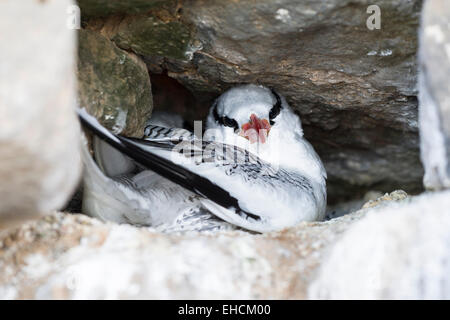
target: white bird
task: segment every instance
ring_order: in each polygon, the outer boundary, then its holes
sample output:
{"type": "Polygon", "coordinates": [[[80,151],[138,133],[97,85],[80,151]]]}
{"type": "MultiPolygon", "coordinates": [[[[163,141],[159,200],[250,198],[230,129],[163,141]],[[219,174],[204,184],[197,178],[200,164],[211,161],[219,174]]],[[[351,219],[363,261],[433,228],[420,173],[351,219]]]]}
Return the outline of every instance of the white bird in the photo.
{"type": "Polygon", "coordinates": [[[324,217],[326,204],[326,172],[319,158],[310,144],[304,139],[300,119],[291,109],[284,98],[271,89],[255,85],[243,85],[229,90],[217,99],[210,110],[203,139],[183,129],[165,128],[153,123],[164,124],[160,119],[153,119],[146,129],[144,139],[128,138],[110,133],[84,111],[79,112],[81,120],[101,139],[94,139],[94,153],[97,165],[85,148],[84,153],[85,169],[83,211],[97,217],[118,222],[152,226],[165,231],[222,229],[234,226],[258,232],[274,231],[293,226],[302,221],[320,220],[324,217]]]}

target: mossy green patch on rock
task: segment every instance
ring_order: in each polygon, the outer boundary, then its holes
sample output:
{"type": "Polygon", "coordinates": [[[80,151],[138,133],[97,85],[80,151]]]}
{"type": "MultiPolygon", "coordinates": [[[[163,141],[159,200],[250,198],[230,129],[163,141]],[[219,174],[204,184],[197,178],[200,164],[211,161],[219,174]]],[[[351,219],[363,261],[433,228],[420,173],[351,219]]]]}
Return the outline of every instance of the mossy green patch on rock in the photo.
{"type": "Polygon", "coordinates": [[[145,12],[157,8],[171,9],[176,7],[177,1],[175,0],[77,0],[78,3],[81,9],[82,19],[87,19],[97,17],[105,17],[114,14],[135,14],[145,12]]]}
{"type": "Polygon", "coordinates": [[[108,39],[96,33],[86,30],[79,30],[79,53],[78,70],[80,106],[85,108],[99,119],[102,124],[115,132],[130,136],[141,137],[144,129],[145,123],[152,111],[152,99],[150,79],[144,62],[135,55],[118,48],[108,39]]]}
{"type": "Polygon", "coordinates": [[[189,59],[188,54],[191,38],[191,33],[188,27],[180,22],[175,20],[171,21],[163,21],[153,16],[141,16],[122,22],[116,35],[112,36],[112,40],[120,47],[128,50],[132,50],[136,53],[143,56],[160,56],[184,60],[189,59]]]}

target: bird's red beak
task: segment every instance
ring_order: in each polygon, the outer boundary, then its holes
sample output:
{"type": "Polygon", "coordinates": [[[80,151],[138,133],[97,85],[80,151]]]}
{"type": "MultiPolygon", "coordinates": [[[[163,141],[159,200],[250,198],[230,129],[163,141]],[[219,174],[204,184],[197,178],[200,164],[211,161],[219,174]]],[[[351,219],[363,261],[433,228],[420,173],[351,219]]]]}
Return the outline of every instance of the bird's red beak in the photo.
{"type": "Polygon", "coordinates": [[[267,119],[259,119],[255,114],[251,114],[249,122],[242,125],[242,129],[240,135],[248,139],[250,143],[254,143],[258,141],[262,143],[265,143],[271,127],[267,119]]]}

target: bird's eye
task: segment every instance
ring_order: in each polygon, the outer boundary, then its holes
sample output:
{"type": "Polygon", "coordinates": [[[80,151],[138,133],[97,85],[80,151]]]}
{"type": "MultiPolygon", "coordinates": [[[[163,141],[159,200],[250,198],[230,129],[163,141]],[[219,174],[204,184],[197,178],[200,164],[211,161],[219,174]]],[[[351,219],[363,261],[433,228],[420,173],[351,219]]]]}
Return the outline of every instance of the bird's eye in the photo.
{"type": "Polygon", "coordinates": [[[269,113],[269,118],[271,126],[272,125],[274,124],[274,121],[273,121],[280,113],[282,107],[281,103],[281,99],[279,95],[273,90],[272,89],[272,94],[275,96],[276,100],[276,102],[271,109],[269,113]]]}
{"type": "Polygon", "coordinates": [[[222,125],[234,128],[235,132],[239,130],[239,126],[236,120],[230,118],[225,116],[221,117],[219,115],[217,109],[217,99],[212,106],[213,110],[213,114],[215,121],[222,125]]]}
{"type": "Polygon", "coordinates": [[[231,119],[228,117],[224,116],[223,118],[222,116],[222,121],[223,125],[227,126],[228,127],[232,127],[236,130],[240,129],[239,128],[239,126],[236,120],[232,119],[231,119]]]}

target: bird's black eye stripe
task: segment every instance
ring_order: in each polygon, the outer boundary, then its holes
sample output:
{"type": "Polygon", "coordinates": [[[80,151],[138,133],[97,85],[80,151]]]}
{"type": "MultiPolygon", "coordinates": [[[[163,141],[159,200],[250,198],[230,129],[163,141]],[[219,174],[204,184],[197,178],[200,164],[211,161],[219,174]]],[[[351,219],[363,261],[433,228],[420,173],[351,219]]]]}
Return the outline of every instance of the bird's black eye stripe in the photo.
{"type": "Polygon", "coordinates": [[[236,120],[232,119],[228,117],[224,116],[223,118],[222,116],[222,121],[223,125],[230,127],[232,127],[236,130],[239,130],[239,126],[236,120]]]}
{"type": "Polygon", "coordinates": [[[239,130],[239,126],[236,120],[230,118],[225,116],[224,117],[220,117],[217,111],[217,99],[214,103],[213,108],[213,114],[215,121],[222,125],[230,127],[233,127],[235,131],[239,130]]]}
{"type": "Polygon", "coordinates": [[[276,98],[276,102],[269,112],[269,116],[270,124],[273,125],[274,123],[273,119],[275,119],[279,114],[282,108],[280,96],[272,89],[271,91],[275,98],[276,98]]]}

